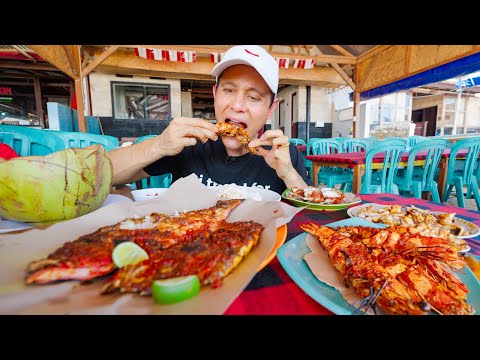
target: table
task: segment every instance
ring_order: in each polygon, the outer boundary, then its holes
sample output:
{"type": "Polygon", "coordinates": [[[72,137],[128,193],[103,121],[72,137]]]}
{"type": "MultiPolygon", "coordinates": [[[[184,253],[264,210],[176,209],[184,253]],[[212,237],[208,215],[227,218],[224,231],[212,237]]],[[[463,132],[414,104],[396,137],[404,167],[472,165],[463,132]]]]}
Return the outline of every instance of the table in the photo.
{"type": "MultiPolygon", "coordinates": [[[[351,153],[346,153],[319,155],[309,155],[305,158],[312,161],[312,178],[314,186],[318,187],[318,172],[322,166],[331,166],[343,168],[353,168],[352,193],[359,194],[361,190],[361,181],[365,166],[366,152],[355,152],[351,153]]],[[[439,164],[439,170],[438,187],[440,199],[443,199],[445,189],[448,167],[448,162],[451,149],[447,147],[442,154],[439,164]]],[[[417,154],[415,164],[417,166],[423,166],[428,151],[422,151],[417,154]]],[[[384,155],[378,154],[373,158],[373,162],[378,164],[377,167],[374,164],[373,168],[379,168],[383,167],[384,155]]],[[[402,154],[400,161],[400,167],[406,167],[408,162],[408,150],[402,154]]],[[[460,150],[457,154],[457,160],[466,157],[466,150],[460,150]]]]}
{"type": "MultiPolygon", "coordinates": [[[[274,258],[264,269],[257,273],[245,290],[237,297],[224,314],[229,315],[332,315],[333,313],[319,304],[308,295],[290,278],[276,258],[274,258]]],[[[437,203],[426,200],[407,197],[391,194],[367,194],[359,196],[363,203],[374,202],[387,205],[413,205],[434,211],[454,212],[457,216],[480,226],[480,212],[437,203]]],[[[299,226],[304,223],[313,221],[321,225],[348,218],[347,210],[333,211],[316,211],[304,209],[296,215],[288,225],[287,242],[304,232],[299,226]]],[[[466,240],[472,249],[470,253],[480,256],[480,236],[466,240]]]]}

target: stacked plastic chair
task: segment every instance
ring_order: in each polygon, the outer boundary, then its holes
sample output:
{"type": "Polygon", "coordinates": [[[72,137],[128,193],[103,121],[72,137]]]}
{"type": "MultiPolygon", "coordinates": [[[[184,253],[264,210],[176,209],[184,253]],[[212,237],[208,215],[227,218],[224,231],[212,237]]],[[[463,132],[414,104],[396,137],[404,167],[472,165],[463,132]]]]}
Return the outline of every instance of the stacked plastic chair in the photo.
{"type": "Polygon", "coordinates": [[[473,138],[471,139],[465,139],[457,141],[452,146],[449,158],[449,162],[447,171],[446,188],[443,201],[447,201],[451,194],[453,188],[455,188],[458,205],[460,207],[465,208],[464,186],[467,187],[467,192],[471,191],[475,200],[477,208],[480,212],[480,192],[475,171],[480,165],[480,138],[473,138]],[[467,151],[466,158],[460,162],[456,159],[458,152],[463,149],[467,151]],[[457,163],[463,165],[460,169],[457,167],[457,163]]]}
{"type": "Polygon", "coordinates": [[[11,134],[11,136],[6,135],[4,138],[10,138],[11,143],[9,144],[15,151],[15,152],[21,156],[29,156],[36,155],[41,156],[65,149],[63,141],[58,137],[45,130],[28,128],[24,126],[6,125],[1,124],[0,127],[0,134],[11,134]]]}
{"type": "Polygon", "coordinates": [[[83,148],[95,144],[100,144],[108,151],[112,150],[119,147],[119,142],[118,138],[113,136],[101,134],[94,134],[83,132],[72,132],[66,131],[54,130],[48,129],[50,130],[43,130],[50,132],[63,140],[65,148],[83,148]]]}
{"type": "Polygon", "coordinates": [[[440,200],[437,182],[434,180],[435,172],[438,167],[442,154],[447,147],[447,140],[438,138],[434,138],[423,141],[420,141],[414,144],[409,150],[408,164],[406,169],[402,175],[398,174],[395,180],[398,189],[401,194],[409,195],[412,193],[415,198],[422,198],[422,192],[430,192],[433,201],[440,203],[440,200]],[[424,167],[415,167],[415,159],[418,153],[427,151],[424,167]],[[417,169],[421,171],[414,171],[417,169]]]}

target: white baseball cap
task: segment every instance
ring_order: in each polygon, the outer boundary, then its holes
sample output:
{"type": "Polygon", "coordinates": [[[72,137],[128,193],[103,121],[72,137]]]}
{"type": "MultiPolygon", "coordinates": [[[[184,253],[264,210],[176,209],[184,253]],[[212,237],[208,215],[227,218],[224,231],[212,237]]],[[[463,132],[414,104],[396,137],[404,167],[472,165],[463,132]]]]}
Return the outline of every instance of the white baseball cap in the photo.
{"type": "Polygon", "coordinates": [[[241,45],[239,46],[235,46],[227,50],[219,63],[215,65],[212,71],[212,75],[216,77],[220,76],[225,69],[233,65],[242,64],[252,66],[263,78],[273,93],[276,95],[278,90],[279,74],[279,67],[277,61],[263,48],[257,45],[241,45]]]}

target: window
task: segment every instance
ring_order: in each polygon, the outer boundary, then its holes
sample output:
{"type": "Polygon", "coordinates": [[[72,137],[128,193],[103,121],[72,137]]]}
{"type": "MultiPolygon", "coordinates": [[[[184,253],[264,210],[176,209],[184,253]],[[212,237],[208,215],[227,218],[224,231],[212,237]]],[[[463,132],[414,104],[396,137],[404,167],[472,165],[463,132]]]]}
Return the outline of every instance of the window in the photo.
{"type": "Polygon", "coordinates": [[[124,83],[112,82],[113,116],[116,119],[154,120],[158,121],[171,119],[170,89],[170,85],[156,85],[132,83],[124,83]]]}
{"type": "Polygon", "coordinates": [[[480,133],[480,127],[469,127],[467,128],[467,132],[468,134],[475,133],[480,133]]]}

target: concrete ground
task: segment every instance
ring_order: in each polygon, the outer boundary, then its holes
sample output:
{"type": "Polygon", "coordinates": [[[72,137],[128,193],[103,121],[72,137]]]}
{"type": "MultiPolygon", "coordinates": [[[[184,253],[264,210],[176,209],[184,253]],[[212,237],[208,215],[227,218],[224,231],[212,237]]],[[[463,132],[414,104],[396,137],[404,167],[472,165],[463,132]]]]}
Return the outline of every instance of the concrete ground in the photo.
{"type": "MultiPolygon", "coordinates": [[[[479,210],[476,205],[474,197],[470,199],[465,199],[465,207],[470,210],[472,210],[479,211],[479,210]]],[[[455,206],[458,206],[457,199],[455,191],[452,191],[452,193],[447,202],[447,204],[455,206]]]]}

